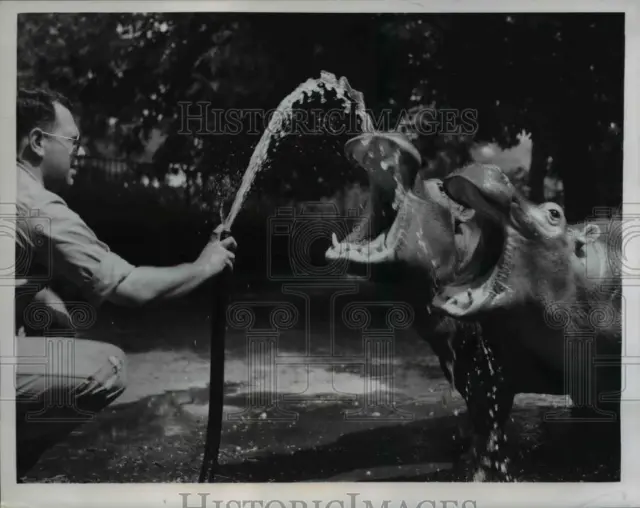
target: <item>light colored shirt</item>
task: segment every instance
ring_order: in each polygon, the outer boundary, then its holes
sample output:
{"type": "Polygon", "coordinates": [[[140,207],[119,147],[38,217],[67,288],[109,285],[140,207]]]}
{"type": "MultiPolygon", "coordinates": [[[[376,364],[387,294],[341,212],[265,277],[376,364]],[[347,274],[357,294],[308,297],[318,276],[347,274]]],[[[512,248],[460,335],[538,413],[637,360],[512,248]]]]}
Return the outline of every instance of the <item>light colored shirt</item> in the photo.
{"type": "Polygon", "coordinates": [[[20,307],[24,308],[30,298],[17,302],[20,295],[25,293],[34,294],[37,288],[45,288],[53,279],[73,284],[78,287],[89,303],[95,306],[101,305],[135,267],[110,250],[104,242],[100,241],[79,215],[72,211],[61,197],[45,188],[42,181],[24,165],[18,162],[17,169],[16,272],[16,328],[20,327],[20,307]]]}

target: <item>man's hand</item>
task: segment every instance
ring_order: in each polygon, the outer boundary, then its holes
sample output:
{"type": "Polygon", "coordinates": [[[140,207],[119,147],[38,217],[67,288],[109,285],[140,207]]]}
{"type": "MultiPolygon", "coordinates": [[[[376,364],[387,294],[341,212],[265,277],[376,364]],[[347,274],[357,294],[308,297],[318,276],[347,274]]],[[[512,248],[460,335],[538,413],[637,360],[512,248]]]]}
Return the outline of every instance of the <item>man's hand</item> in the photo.
{"type": "Polygon", "coordinates": [[[214,232],[209,242],[205,247],[196,261],[196,265],[203,267],[208,276],[214,276],[219,274],[227,267],[233,269],[235,259],[235,255],[233,251],[237,248],[237,244],[234,238],[230,236],[221,241],[220,239],[223,234],[224,228],[221,224],[214,232]]]}
{"type": "Polygon", "coordinates": [[[215,231],[210,241],[204,248],[196,261],[171,267],[137,267],[119,284],[114,292],[110,295],[109,300],[116,304],[128,306],[139,306],[154,302],[163,301],[184,296],[192,291],[210,278],[219,274],[228,267],[232,270],[236,255],[231,251],[236,249],[237,245],[233,237],[228,237],[223,240],[220,239],[224,230],[223,226],[219,226],[215,231]]]}

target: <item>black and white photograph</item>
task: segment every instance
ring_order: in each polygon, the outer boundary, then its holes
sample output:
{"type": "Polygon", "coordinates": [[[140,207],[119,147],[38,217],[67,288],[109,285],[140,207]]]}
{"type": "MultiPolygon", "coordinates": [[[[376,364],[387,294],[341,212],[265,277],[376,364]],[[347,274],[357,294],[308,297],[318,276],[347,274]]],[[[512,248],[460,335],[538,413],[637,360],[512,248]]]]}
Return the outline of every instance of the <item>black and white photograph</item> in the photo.
{"type": "MultiPolygon", "coordinates": [[[[3,401],[2,428],[10,427],[16,458],[1,457],[19,484],[217,484],[422,482],[478,484],[617,483],[623,478],[621,416],[635,392],[623,367],[632,313],[622,280],[635,269],[624,234],[629,181],[624,178],[629,109],[625,101],[629,19],[622,8],[610,11],[360,12],[156,11],[152,2],[128,11],[83,9],[17,13],[15,72],[4,65],[14,117],[5,118],[4,165],[16,194],[2,192],[1,249],[15,256],[2,273],[2,288],[11,290],[13,327],[3,328],[3,382],[12,381],[15,396],[3,401]]],[[[476,501],[459,493],[455,506],[476,507],[476,501]]]]}

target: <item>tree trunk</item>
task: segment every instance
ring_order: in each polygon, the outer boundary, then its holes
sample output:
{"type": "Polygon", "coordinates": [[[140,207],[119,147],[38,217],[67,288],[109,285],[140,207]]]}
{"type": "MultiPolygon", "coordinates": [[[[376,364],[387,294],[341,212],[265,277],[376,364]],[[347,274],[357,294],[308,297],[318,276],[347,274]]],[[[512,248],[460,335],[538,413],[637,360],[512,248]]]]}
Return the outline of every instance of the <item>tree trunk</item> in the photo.
{"type": "Polygon", "coordinates": [[[545,178],[547,175],[547,163],[548,157],[553,155],[553,148],[560,142],[554,129],[556,123],[542,115],[535,115],[533,118],[533,124],[531,130],[532,147],[531,164],[529,169],[528,182],[530,191],[528,196],[534,203],[541,203],[546,201],[544,191],[545,178]]]}
{"type": "Polygon", "coordinates": [[[533,138],[531,161],[528,178],[529,190],[529,199],[535,203],[540,203],[546,200],[544,193],[544,183],[547,172],[547,159],[549,155],[547,145],[540,135],[533,138]]]}
{"type": "Polygon", "coordinates": [[[593,215],[594,207],[606,206],[606,203],[599,203],[597,199],[597,191],[598,185],[602,185],[598,178],[592,159],[589,155],[586,139],[580,147],[568,142],[559,143],[557,156],[554,160],[554,165],[556,164],[564,185],[564,205],[566,217],[569,223],[581,221],[593,215]]]}

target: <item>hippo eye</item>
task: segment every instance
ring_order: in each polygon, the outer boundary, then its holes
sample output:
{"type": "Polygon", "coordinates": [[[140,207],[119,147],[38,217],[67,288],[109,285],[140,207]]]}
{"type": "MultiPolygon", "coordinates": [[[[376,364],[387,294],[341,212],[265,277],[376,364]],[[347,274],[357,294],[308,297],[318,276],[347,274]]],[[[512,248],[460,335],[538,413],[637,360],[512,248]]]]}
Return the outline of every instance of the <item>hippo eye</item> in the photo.
{"type": "Polygon", "coordinates": [[[561,211],[556,208],[552,208],[548,210],[548,214],[550,218],[552,223],[557,223],[562,219],[562,215],[561,211]]]}

